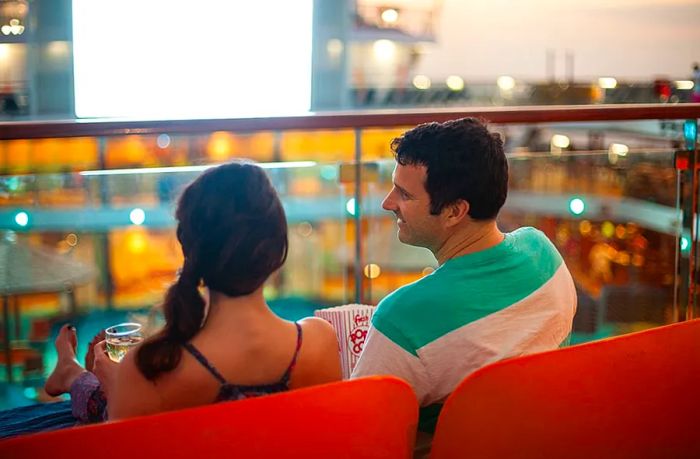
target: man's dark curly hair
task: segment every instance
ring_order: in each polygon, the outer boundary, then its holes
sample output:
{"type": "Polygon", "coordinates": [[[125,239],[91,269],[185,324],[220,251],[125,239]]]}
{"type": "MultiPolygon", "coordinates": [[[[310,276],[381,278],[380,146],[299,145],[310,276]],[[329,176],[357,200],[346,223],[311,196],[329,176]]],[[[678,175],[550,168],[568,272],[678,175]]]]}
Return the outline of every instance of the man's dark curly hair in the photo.
{"type": "Polygon", "coordinates": [[[391,148],[397,163],[404,165],[421,165],[427,167],[427,176],[425,187],[430,197],[430,212],[434,215],[439,214],[445,206],[462,199],[469,203],[469,216],[476,220],[486,220],[495,219],[507,196],[508,178],[508,166],[503,147],[503,143],[499,134],[489,132],[485,124],[474,118],[463,118],[442,123],[432,122],[419,125],[391,141],[391,148]]]}

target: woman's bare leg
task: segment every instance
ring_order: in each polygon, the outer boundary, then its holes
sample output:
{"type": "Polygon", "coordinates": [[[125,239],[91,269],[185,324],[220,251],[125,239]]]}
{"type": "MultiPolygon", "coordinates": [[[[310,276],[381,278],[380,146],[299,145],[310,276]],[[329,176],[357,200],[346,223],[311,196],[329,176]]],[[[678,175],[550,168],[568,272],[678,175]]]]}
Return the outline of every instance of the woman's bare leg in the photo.
{"type": "Polygon", "coordinates": [[[44,388],[47,394],[54,396],[69,392],[72,384],[76,378],[86,371],[77,361],[76,357],[77,339],[75,328],[69,325],[64,325],[59,331],[58,335],[55,341],[55,345],[58,356],[58,360],[56,366],[51,374],[47,379],[44,388]]]}

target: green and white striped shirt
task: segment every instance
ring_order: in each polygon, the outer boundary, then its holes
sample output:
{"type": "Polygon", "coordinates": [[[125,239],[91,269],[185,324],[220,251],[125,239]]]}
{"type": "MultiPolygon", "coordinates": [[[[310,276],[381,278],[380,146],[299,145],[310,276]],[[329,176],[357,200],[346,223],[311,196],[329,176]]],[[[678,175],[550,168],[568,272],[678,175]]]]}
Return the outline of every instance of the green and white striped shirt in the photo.
{"type": "Polygon", "coordinates": [[[487,364],[506,358],[558,348],[570,333],[577,300],[573,280],[559,253],[542,232],[528,226],[506,234],[501,244],[482,251],[450,259],[428,276],[398,289],[383,299],[374,314],[363,352],[353,372],[353,377],[382,374],[396,375],[408,381],[413,387],[422,406],[444,400],[464,377],[487,364]]]}

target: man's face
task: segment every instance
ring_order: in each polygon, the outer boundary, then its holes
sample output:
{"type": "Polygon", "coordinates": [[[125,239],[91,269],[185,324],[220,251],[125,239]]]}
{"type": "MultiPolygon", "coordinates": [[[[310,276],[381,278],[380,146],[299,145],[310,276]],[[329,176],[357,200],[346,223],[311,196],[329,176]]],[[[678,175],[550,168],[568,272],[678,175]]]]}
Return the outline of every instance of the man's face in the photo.
{"type": "Polygon", "coordinates": [[[443,231],[440,215],[430,215],[430,197],[425,188],[427,173],[426,167],[421,165],[405,165],[396,164],[393,174],[393,187],[382,203],[383,209],[393,212],[397,217],[399,240],[406,244],[427,248],[433,251],[437,250],[441,243],[443,231]]]}

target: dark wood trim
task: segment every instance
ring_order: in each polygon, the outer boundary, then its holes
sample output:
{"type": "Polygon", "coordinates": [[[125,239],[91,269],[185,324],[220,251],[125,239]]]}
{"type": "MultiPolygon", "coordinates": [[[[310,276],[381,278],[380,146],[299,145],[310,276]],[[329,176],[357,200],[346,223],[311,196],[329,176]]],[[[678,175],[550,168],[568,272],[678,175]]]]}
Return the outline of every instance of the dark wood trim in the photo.
{"type": "Polygon", "coordinates": [[[301,116],[254,118],[140,121],[136,120],[82,120],[7,122],[0,123],[0,140],[95,136],[109,136],[139,134],[198,134],[219,131],[245,132],[291,130],[343,129],[409,126],[431,121],[442,121],[469,116],[479,117],[497,124],[513,124],[600,121],[615,121],[657,119],[700,119],[700,103],[688,104],[673,104],[595,105],[565,106],[475,107],[417,110],[383,110],[328,113],[313,113],[301,116]]]}

